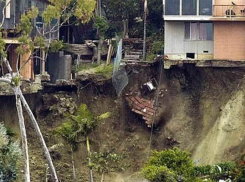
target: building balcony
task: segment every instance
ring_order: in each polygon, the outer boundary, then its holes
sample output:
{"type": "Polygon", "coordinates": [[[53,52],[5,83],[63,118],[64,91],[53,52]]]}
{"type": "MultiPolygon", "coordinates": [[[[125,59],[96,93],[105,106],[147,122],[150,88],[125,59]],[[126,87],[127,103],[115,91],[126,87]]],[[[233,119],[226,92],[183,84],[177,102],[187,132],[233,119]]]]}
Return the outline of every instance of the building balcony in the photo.
{"type": "Polygon", "coordinates": [[[245,5],[214,5],[213,8],[213,16],[212,20],[215,21],[245,21],[245,5]]]}

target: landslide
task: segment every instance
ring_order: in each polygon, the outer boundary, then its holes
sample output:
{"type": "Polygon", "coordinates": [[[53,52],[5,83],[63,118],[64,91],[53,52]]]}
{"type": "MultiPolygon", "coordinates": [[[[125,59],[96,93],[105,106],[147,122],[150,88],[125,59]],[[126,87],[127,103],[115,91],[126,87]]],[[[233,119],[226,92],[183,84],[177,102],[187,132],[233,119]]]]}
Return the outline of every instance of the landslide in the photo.
{"type": "MultiPolygon", "coordinates": [[[[245,138],[245,117],[244,113],[245,107],[244,96],[245,90],[244,73],[244,69],[238,68],[197,68],[192,65],[181,68],[173,68],[170,70],[164,70],[161,76],[161,81],[159,86],[162,93],[155,92],[142,94],[142,98],[155,99],[157,94],[159,94],[159,101],[158,105],[160,116],[154,129],[151,144],[151,149],[160,150],[176,146],[191,152],[194,160],[198,164],[212,164],[223,161],[232,160],[238,160],[241,156],[245,154],[245,145],[243,141],[245,138]],[[178,143],[169,143],[167,137],[174,139],[178,143]]],[[[131,91],[140,91],[143,84],[154,78],[159,82],[159,78],[161,65],[157,64],[149,66],[128,66],[127,70],[129,74],[129,83],[121,96],[117,96],[110,80],[99,81],[99,84],[90,79],[77,81],[77,90],[64,90],[60,89],[44,90],[34,95],[27,95],[27,99],[37,118],[47,144],[51,148],[57,148],[51,152],[61,181],[72,182],[72,173],[71,156],[69,147],[60,145],[63,141],[54,137],[53,130],[63,122],[65,117],[64,113],[74,113],[77,106],[81,103],[86,103],[95,116],[109,111],[113,114],[111,117],[97,126],[91,135],[92,145],[91,143],[92,151],[101,151],[112,150],[117,153],[125,154],[127,158],[123,161],[128,164],[129,168],[123,173],[107,176],[107,181],[117,182],[124,181],[143,181],[143,179],[136,179],[134,173],[139,171],[146,161],[149,153],[149,143],[151,130],[137,114],[131,112],[125,99],[125,94],[131,91]]],[[[45,181],[46,175],[46,168],[40,143],[25,113],[30,151],[31,169],[32,181],[45,181]]],[[[0,120],[13,129],[18,134],[18,125],[15,107],[15,102],[14,97],[0,97],[0,120]]],[[[75,163],[79,181],[84,182],[88,181],[87,155],[85,145],[81,145],[80,149],[75,154],[75,163]]],[[[96,181],[100,181],[97,175],[96,181]]]]}

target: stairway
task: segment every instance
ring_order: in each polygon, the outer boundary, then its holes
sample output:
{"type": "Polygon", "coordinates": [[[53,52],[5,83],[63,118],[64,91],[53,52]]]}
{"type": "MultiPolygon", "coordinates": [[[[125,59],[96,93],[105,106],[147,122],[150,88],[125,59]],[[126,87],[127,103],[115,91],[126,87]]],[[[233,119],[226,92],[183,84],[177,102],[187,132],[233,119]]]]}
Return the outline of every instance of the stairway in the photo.
{"type": "Polygon", "coordinates": [[[135,63],[142,61],[143,53],[143,40],[141,39],[129,38],[127,39],[123,39],[123,48],[124,52],[122,62],[134,64],[135,63]]]}

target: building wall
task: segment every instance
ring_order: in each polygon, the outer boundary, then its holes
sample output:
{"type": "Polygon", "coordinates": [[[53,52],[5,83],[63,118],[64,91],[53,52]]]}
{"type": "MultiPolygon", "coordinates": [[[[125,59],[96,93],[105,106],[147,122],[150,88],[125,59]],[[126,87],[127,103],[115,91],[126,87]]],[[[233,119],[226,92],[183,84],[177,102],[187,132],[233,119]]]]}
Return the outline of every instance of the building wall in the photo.
{"type": "Polygon", "coordinates": [[[233,12],[235,16],[244,16],[243,9],[244,11],[245,5],[244,7],[245,3],[245,0],[215,0],[215,4],[213,14],[214,16],[223,17],[227,15],[227,12],[232,11],[232,14],[233,12]],[[236,4],[237,5],[244,5],[242,6],[234,6],[233,7],[232,2],[236,4]],[[222,5],[224,6],[221,6],[222,5]]]}
{"type": "Polygon", "coordinates": [[[165,22],[165,53],[168,57],[170,59],[186,59],[186,53],[195,53],[196,55],[195,59],[199,59],[203,60],[208,59],[213,59],[213,41],[197,41],[185,40],[185,23],[183,22],[165,22]],[[204,53],[204,51],[208,51],[208,53],[204,53]]]}
{"type": "Polygon", "coordinates": [[[238,5],[245,5],[245,0],[215,0],[214,3],[216,5],[232,5],[232,1],[233,2],[238,5]]]}
{"type": "Polygon", "coordinates": [[[245,23],[243,22],[214,22],[214,59],[233,60],[245,60],[245,23]]]}

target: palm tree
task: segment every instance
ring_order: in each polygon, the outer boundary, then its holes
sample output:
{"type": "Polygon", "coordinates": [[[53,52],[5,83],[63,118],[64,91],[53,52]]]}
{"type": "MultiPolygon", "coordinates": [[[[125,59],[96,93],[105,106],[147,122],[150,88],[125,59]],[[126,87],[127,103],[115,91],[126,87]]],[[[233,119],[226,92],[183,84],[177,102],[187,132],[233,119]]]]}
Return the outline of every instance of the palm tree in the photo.
{"type": "Polygon", "coordinates": [[[75,167],[74,163],[73,156],[74,151],[76,151],[78,147],[78,144],[82,142],[78,140],[81,138],[79,137],[83,137],[85,138],[88,156],[88,163],[90,175],[90,182],[93,182],[93,173],[91,159],[91,153],[89,135],[94,129],[98,123],[100,121],[109,117],[110,117],[110,113],[108,112],[96,117],[93,116],[93,115],[88,108],[86,104],[81,104],[78,109],[75,115],[70,115],[67,117],[67,121],[63,123],[60,127],[57,128],[57,133],[65,139],[70,146],[72,152],[72,156],[73,172],[74,179],[76,179],[75,172],[75,167]]]}
{"type": "Polygon", "coordinates": [[[78,136],[74,134],[77,133],[74,130],[73,123],[69,122],[65,122],[59,127],[55,130],[56,135],[61,136],[69,145],[71,153],[72,160],[73,172],[73,176],[74,182],[77,182],[76,173],[75,165],[74,160],[74,152],[77,150],[78,146],[78,136]]]}

